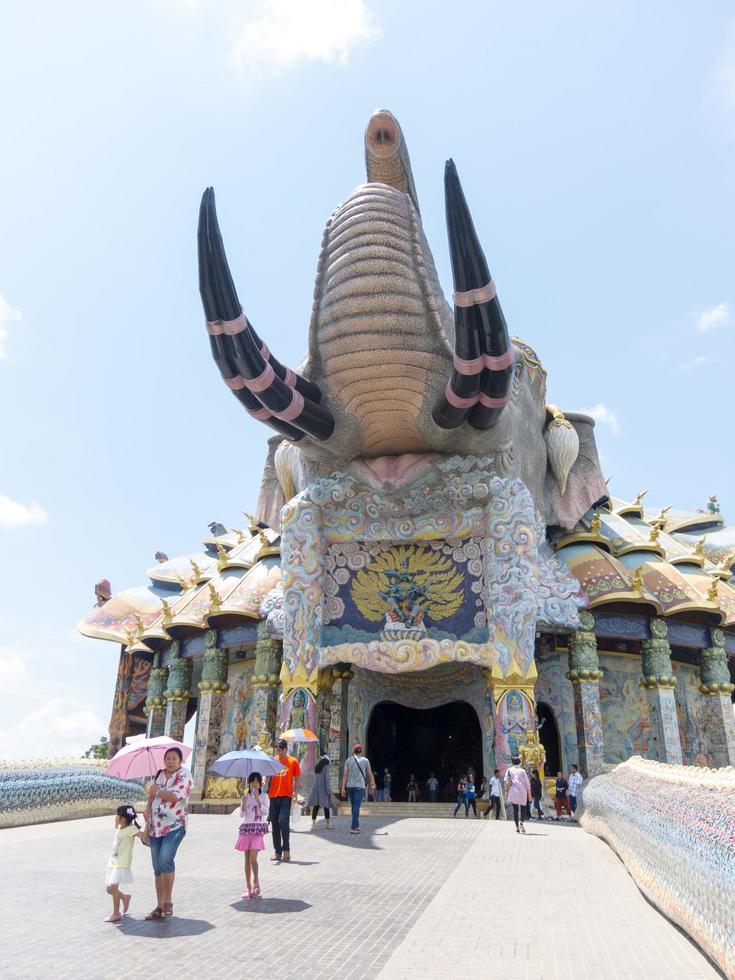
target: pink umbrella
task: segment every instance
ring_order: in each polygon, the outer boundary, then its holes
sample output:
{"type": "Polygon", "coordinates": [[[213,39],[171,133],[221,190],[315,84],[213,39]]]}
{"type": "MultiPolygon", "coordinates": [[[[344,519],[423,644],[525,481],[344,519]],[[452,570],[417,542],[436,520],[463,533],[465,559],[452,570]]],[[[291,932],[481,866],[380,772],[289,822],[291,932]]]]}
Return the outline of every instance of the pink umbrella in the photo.
{"type": "Polygon", "coordinates": [[[185,761],[191,753],[192,748],[167,736],[161,736],[153,738],[146,739],[131,745],[127,745],[120,749],[110,761],[106,770],[106,774],[124,779],[154,777],[158,771],[164,768],[164,757],[167,751],[172,748],[179,748],[185,761]]]}

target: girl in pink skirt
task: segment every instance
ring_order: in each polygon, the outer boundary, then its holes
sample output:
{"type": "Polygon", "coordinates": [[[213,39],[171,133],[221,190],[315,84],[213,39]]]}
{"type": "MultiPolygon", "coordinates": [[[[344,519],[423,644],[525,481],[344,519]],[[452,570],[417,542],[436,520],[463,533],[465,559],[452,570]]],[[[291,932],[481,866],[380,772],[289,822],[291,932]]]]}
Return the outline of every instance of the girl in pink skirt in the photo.
{"type": "Polygon", "coordinates": [[[264,834],[268,832],[267,817],[269,806],[269,797],[262,789],[262,778],[259,772],[253,772],[248,778],[247,792],[243,795],[240,810],[242,821],[235,846],[236,850],[244,852],[246,888],[242,895],[243,900],[259,897],[261,893],[259,883],[258,852],[264,850],[264,834]]]}

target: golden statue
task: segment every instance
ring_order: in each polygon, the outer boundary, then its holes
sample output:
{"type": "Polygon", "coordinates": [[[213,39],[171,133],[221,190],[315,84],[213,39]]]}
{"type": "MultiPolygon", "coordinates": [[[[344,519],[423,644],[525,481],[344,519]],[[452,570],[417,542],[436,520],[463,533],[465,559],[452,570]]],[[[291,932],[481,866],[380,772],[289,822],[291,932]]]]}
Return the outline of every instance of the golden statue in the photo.
{"type": "Polygon", "coordinates": [[[699,557],[704,557],[704,546],[706,538],[706,535],[699,538],[696,543],[693,550],[693,554],[699,557]]]}
{"type": "Polygon", "coordinates": [[[645,490],[639,491],[636,496],[634,502],[633,500],[632,506],[637,507],[641,507],[643,499],[648,492],[646,488],[645,490]]]}
{"type": "Polygon", "coordinates": [[[218,557],[217,567],[220,572],[227,566],[228,558],[228,552],[221,543],[217,542],[215,545],[218,557]]]}
{"type": "Polygon", "coordinates": [[[544,778],[544,769],[546,758],[545,751],[542,744],[540,743],[538,733],[536,729],[530,728],[525,731],[525,741],[519,745],[519,753],[522,766],[527,769],[537,768],[542,782],[544,778]]]}
{"type": "Polygon", "coordinates": [[[273,755],[273,739],[271,734],[264,725],[257,734],[258,741],[257,746],[262,751],[269,755],[273,755]]]}
{"type": "Polygon", "coordinates": [[[600,530],[602,522],[599,514],[596,510],[590,523],[590,531],[596,534],[600,530]]]}

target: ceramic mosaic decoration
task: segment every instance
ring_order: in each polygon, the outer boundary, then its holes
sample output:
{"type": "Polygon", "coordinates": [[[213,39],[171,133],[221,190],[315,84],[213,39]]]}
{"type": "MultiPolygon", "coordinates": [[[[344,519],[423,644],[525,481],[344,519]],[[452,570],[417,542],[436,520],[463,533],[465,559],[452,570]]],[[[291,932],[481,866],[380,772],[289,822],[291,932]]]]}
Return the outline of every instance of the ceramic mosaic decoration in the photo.
{"type": "Polygon", "coordinates": [[[585,830],[604,839],[616,851],[641,890],[657,907],[696,941],[729,978],[735,977],[735,770],[731,767],[714,770],[695,767],[674,766],[635,757],[591,781],[584,791],[584,812],[580,821],[585,830]]]}
{"type": "Polygon", "coordinates": [[[138,804],[144,795],[140,783],[124,781],[103,774],[106,763],[80,760],[45,760],[10,764],[2,763],[0,769],[0,828],[110,814],[118,806],[128,803],[138,804]]]}

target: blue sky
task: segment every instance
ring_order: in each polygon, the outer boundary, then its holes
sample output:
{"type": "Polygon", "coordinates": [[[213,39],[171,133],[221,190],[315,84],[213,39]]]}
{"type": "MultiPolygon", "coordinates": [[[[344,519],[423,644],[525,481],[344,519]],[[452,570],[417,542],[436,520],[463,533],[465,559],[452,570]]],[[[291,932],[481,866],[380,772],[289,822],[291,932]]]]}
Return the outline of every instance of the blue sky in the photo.
{"type": "Polygon", "coordinates": [[[410,152],[426,230],[446,290],[451,289],[443,214],[442,164],[450,154],[457,164],[511,330],[536,348],[549,372],[550,400],[567,409],[595,409],[602,462],[616,496],[630,496],[646,486],[654,503],[696,508],[717,492],[726,515],[735,516],[732,392],[735,361],[735,12],[728,2],[525,3],[358,0],[132,0],[125,4],[30,0],[4,6],[0,16],[0,682],[4,694],[0,756],[77,753],[106,729],[119,648],[76,636],[74,624],[91,606],[94,582],[108,576],[115,591],[140,582],[157,548],[171,555],[194,549],[212,519],[235,525],[256,500],[267,432],[226,391],[209,356],[197,289],[195,234],[200,192],[213,183],[230,260],[247,313],[279,358],[295,366],[305,349],[315,266],[323,225],[334,206],[364,178],[362,132],[373,109],[387,106],[401,122],[410,152]]]}

